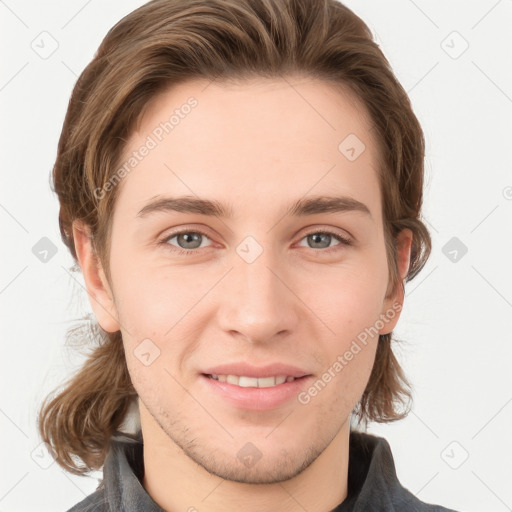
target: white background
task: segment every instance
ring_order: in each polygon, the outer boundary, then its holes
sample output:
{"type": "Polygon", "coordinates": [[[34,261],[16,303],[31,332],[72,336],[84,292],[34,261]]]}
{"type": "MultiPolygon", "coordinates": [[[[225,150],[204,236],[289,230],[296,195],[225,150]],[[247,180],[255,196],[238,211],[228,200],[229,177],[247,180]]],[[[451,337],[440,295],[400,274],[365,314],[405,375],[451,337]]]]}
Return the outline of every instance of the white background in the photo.
{"type": "MultiPolygon", "coordinates": [[[[512,0],[497,1],[351,0],[345,3],[367,22],[411,99],[425,132],[427,147],[424,215],[433,239],[433,254],[419,277],[408,284],[404,310],[395,334],[404,341],[398,355],[414,387],[415,406],[405,421],[371,427],[368,431],[385,437],[391,445],[400,482],[423,501],[436,503],[462,511],[512,511],[512,381],[510,368],[512,364],[512,165],[512,0]],[[454,236],[467,247],[467,253],[453,262],[442,251],[454,236]],[[460,55],[466,40],[469,47],[460,55]]],[[[111,25],[144,2],[133,0],[118,1],[74,0],[45,2],[2,0],[0,4],[0,38],[3,58],[0,70],[1,142],[0,217],[3,241],[0,286],[2,340],[0,426],[1,436],[0,511],[65,511],[95,489],[97,479],[66,474],[55,462],[44,469],[30,456],[40,443],[36,430],[36,412],[45,396],[78,368],[83,359],[78,352],[64,347],[64,334],[76,319],[90,312],[87,296],[68,271],[74,262],[60,240],[57,217],[59,204],[48,182],[71,89],[111,25]],[[43,264],[31,250],[42,237],[48,237],[58,248],[56,255],[43,264]],[[51,40],[45,31],[59,44],[55,52],[44,60],[32,49],[45,36],[45,48],[51,48],[51,40]]]]}

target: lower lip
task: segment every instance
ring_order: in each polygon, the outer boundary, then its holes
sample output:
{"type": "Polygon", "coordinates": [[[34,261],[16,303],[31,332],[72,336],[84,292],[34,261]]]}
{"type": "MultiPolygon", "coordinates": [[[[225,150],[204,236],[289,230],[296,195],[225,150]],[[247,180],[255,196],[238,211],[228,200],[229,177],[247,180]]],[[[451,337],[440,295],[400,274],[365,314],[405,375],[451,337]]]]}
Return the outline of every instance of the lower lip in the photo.
{"type": "Polygon", "coordinates": [[[201,378],[208,387],[208,389],[217,393],[233,405],[238,408],[259,411],[274,409],[297,397],[300,392],[309,382],[312,376],[307,376],[274,386],[265,388],[251,387],[242,387],[213,379],[203,374],[202,373],[201,378]]]}

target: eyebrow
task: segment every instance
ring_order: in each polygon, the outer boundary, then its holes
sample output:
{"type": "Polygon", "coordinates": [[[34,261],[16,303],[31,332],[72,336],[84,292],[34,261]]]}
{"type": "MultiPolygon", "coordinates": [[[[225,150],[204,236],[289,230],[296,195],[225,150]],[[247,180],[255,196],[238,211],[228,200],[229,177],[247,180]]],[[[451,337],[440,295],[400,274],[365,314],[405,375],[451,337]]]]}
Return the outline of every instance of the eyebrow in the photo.
{"type": "MultiPolygon", "coordinates": [[[[167,197],[156,196],[138,212],[137,217],[142,218],[156,212],[169,212],[192,213],[223,218],[230,218],[234,217],[231,205],[225,205],[215,200],[211,200],[199,198],[193,196],[167,197]]],[[[360,212],[372,218],[369,208],[363,203],[351,197],[345,196],[311,196],[297,200],[286,209],[285,215],[294,216],[306,216],[325,213],[333,213],[360,212]]]]}

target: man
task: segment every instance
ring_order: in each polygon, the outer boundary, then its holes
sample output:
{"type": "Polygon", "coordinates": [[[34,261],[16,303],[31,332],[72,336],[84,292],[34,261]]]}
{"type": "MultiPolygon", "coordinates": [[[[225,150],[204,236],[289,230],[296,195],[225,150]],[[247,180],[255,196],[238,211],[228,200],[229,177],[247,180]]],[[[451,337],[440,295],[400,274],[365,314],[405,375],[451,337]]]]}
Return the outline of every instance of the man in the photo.
{"type": "MultiPolygon", "coordinates": [[[[358,19],[337,2],[169,2],[158,0],[145,5],[114,27],[76,88],[61,139],[54,177],[61,204],[62,236],[79,262],[96,319],[110,340],[95,352],[69,387],[46,411],[59,410],[61,418],[83,414],[83,430],[60,430],[72,441],[56,446],[57,460],[72,470],[66,451],[78,454],[90,469],[104,464],[104,481],[98,491],[70,510],[264,511],[449,510],[423,503],[399,484],[386,440],[351,430],[351,419],[386,421],[400,418],[393,401],[405,393],[406,381],[390,349],[391,332],[398,321],[404,298],[403,281],[414,276],[425,262],[418,255],[430,243],[419,220],[422,178],[422,134],[406,104],[396,116],[416,150],[407,167],[411,180],[395,175],[367,95],[358,94],[348,78],[334,82],[310,73],[302,44],[291,37],[302,27],[304,39],[317,37],[312,54],[326,51],[321,36],[337,32],[340,56],[350,46],[336,23],[358,19]],[[252,58],[255,67],[274,66],[278,54],[265,37],[280,45],[279,33],[304,60],[291,72],[284,64],[274,76],[241,73],[252,58]],[[141,424],[132,437],[119,437],[129,404],[135,398],[141,424]],[[222,44],[233,47],[232,70],[211,80],[197,71],[208,65],[210,74],[221,68],[222,44]],[[153,84],[174,66],[195,67],[188,77],[153,84]],[[196,58],[196,29],[208,21],[201,34],[215,50],[196,58]],[[302,9],[324,14],[307,26],[301,24],[302,9]],[[277,17],[276,33],[262,27],[270,12],[277,17]],[[173,44],[188,56],[180,64],[171,56],[173,44]],[[238,56],[229,36],[241,38],[238,56]],[[226,22],[232,15],[244,29],[226,22]],[[256,29],[261,37],[244,40],[256,29]]],[[[367,69],[376,49],[361,37],[353,59],[367,69]]],[[[379,78],[387,85],[390,78],[382,59],[379,78]]],[[[41,432],[51,440],[51,424],[42,422],[41,432]]],[[[391,98],[402,94],[397,83],[391,98]]]]}

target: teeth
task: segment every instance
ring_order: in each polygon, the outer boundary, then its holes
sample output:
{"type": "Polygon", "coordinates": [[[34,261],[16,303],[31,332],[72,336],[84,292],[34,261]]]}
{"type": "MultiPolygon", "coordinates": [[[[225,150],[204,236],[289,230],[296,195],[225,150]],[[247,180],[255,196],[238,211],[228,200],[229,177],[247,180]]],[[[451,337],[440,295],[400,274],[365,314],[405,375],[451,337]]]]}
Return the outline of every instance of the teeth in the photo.
{"type": "Polygon", "coordinates": [[[230,384],[238,384],[239,380],[239,378],[233,375],[228,375],[226,381],[230,384]]]}
{"type": "MultiPolygon", "coordinates": [[[[239,383],[233,382],[231,383],[237,384],[241,387],[259,387],[259,383],[258,378],[253,378],[242,376],[240,376],[238,382],[239,383]]],[[[235,376],[234,379],[238,379],[235,376]]]]}
{"type": "Polygon", "coordinates": [[[259,388],[271,387],[295,380],[295,378],[290,376],[277,376],[257,378],[244,376],[226,375],[211,375],[210,377],[221,382],[225,382],[242,387],[261,387],[259,388]]]}

